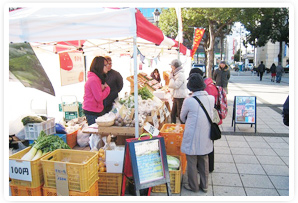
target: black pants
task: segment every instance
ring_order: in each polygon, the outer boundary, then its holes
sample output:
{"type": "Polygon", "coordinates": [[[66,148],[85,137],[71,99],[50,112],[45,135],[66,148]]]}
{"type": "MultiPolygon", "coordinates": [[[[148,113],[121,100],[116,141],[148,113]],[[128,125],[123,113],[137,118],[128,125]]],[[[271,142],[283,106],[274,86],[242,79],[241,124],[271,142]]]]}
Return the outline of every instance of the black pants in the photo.
{"type": "Polygon", "coordinates": [[[212,152],[208,154],[209,164],[209,172],[213,172],[214,168],[214,148],[213,146],[213,151],[212,152]]]}
{"type": "Polygon", "coordinates": [[[260,72],[260,81],[262,81],[263,73],[264,72],[260,72]]]}
{"type": "Polygon", "coordinates": [[[185,98],[174,98],[173,101],[173,105],[171,113],[171,123],[176,123],[176,117],[177,115],[179,119],[181,124],[183,124],[181,120],[180,119],[180,114],[182,106],[184,99],[185,98]]]}

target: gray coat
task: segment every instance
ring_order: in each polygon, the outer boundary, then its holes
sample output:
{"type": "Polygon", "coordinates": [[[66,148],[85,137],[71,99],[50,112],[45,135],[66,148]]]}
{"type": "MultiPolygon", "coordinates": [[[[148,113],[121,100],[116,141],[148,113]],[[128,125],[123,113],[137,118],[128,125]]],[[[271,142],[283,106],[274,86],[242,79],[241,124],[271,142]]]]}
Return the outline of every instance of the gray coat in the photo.
{"type": "MultiPolygon", "coordinates": [[[[210,123],[207,118],[203,110],[195,99],[191,97],[189,97],[184,100],[181,111],[180,118],[185,124],[185,128],[182,141],[181,148],[181,152],[190,155],[205,155],[210,153],[213,149],[213,143],[210,137],[210,123]]],[[[194,92],[192,96],[197,96],[201,101],[208,113],[212,121],[213,118],[214,96],[210,95],[205,91],[198,91],[194,92]]]]}

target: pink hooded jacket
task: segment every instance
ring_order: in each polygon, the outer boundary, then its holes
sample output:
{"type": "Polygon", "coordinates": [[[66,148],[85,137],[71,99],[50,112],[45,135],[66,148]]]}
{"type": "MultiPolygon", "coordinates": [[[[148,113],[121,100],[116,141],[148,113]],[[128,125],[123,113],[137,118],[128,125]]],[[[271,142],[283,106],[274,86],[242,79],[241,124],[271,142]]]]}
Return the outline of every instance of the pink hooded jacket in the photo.
{"type": "Polygon", "coordinates": [[[87,75],[87,79],[88,78],[85,84],[85,89],[83,105],[83,109],[91,112],[95,112],[99,113],[103,111],[104,107],[103,104],[103,100],[109,95],[110,91],[110,87],[107,87],[103,90],[102,91],[101,80],[95,73],[89,71],[87,75]]]}

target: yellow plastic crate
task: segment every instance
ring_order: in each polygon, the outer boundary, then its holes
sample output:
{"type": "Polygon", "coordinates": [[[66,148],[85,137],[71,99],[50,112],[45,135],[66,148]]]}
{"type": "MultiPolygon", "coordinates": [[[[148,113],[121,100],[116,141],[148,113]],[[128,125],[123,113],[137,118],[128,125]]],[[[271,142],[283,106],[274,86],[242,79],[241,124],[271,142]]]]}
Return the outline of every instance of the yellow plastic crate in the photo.
{"type": "Polygon", "coordinates": [[[10,183],[11,193],[12,196],[41,196],[43,195],[42,190],[42,185],[37,187],[32,187],[20,186],[14,185],[10,183]]]}
{"type": "MultiPolygon", "coordinates": [[[[83,192],[73,191],[70,190],[69,192],[69,196],[98,196],[98,181],[96,181],[87,192],[83,192]]],[[[55,188],[49,188],[43,187],[43,196],[57,196],[57,192],[55,188]]]]}
{"type": "Polygon", "coordinates": [[[102,172],[98,172],[98,178],[99,176],[98,184],[99,196],[120,196],[121,192],[122,178],[122,174],[120,173],[112,173],[102,172]]]}
{"type": "MultiPolygon", "coordinates": [[[[171,192],[174,193],[180,193],[181,189],[181,160],[179,156],[173,156],[180,160],[180,165],[179,170],[175,170],[169,171],[170,178],[170,182],[171,192]]],[[[156,186],[155,185],[152,189],[152,192],[161,193],[165,193],[167,192],[166,185],[164,184],[156,186]]]]}
{"type": "Polygon", "coordinates": [[[78,150],[62,149],[58,149],[45,156],[41,160],[44,177],[44,187],[56,188],[55,163],[66,163],[66,168],[68,179],[68,184],[69,190],[84,192],[88,191],[94,182],[98,180],[98,153],[89,151],[78,150]]]}
{"type": "MultiPolygon", "coordinates": [[[[42,157],[38,159],[33,161],[27,161],[25,162],[30,162],[31,167],[32,181],[27,181],[15,179],[11,179],[11,184],[15,186],[22,186],[26,187],[35,188],[41,186],[44,182],[42,167],[41,161],[40,161],[42,157]]],[[[10,160],[15,160],[19,162],[23,162],[26,160],[21,160],[21,159],[31,148],[32,147],[28,147],[14,154],[9,157],[10,160]]]]}

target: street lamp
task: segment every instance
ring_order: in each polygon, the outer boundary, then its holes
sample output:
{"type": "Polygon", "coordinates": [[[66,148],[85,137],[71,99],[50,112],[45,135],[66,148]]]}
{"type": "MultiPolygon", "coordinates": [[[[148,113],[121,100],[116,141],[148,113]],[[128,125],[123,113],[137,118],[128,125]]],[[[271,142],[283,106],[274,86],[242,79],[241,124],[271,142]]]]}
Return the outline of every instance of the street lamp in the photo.
{"type": "Polygon", "coordinates": [[[158,27],[159,18],[160,14],[159,10],[156,8],[154,12],[153,11],[154,21],[155,22],[157,27],[158,27]]]}

